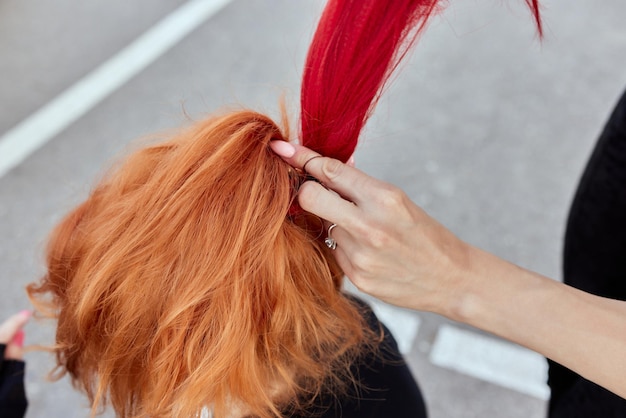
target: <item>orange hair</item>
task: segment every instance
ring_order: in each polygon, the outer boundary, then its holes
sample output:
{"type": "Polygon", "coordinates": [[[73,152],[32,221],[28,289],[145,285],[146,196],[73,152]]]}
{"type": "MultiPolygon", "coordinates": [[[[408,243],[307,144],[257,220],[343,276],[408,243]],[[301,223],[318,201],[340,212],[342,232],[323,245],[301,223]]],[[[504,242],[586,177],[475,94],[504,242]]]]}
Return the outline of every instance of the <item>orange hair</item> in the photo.
{"type": "Polygon", "coordinates": [[[227,416],[235,410],[258,417],[280,416],[284,410],[301,410],[325,389],[341,390],[341,382],[350,382],[349,364],[375,339],[364,323],[358,307],[340,291],[342,272],[321,240],[321,222],[301,213],[295,219],[288,215],[297,187],[297,173],[267,148],[271,139],[286,140],[278,127],[267,117],[249,110],[201,121],[165,142],[138,150],[99,183],[84,203],[72,211],[53,231],[47,251],[47,273],[38,284],[31,284],[27,291],[39,309],[58,319],[56,338],[57,377],[69,373],[75,386],[85,391],[92,403],[92,414],[109,402],[120,417],[198,417],[205,406],[217,417],[227,416]]]}

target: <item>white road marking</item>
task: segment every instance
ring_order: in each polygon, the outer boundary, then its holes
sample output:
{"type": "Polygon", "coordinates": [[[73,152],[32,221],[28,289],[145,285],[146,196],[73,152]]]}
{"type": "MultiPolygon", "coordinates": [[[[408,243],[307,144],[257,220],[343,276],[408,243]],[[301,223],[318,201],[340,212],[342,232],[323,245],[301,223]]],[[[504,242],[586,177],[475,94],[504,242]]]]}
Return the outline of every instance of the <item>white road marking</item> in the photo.
{"type": "Polygon", "coordinates": [[[399,350],[403,355],[407,355],[411,350],[416,339],[421,321],[417,314],[385,303],[360,291],[347,279],[344,279],[344,290],[357,296],[368,303],[380,321],[390,330],[398,345],[399,350]]]}
{"type": "Polygon", "coordinates": [[[167,16],[122,50],[41,108],[0,137],[0,177],[24,161],[27,157],[85,114],[110,94],[152,63],[195,29],[233,0],[190,0],[167,16]]]}
{"type": "MultiPolygon", "coordinates": [[[[444,324],[439,327],[437,336],[430,350],[429,359],[433,364],[522,393],[544,400],[548,400],[550,392],[546,383],[547,377],[547,362],[543,356],[520,346],[473,332],[444,324]]],[[[347,279],[344,283],[345,290],[358,296],[368,302],[378,317],[390,330],[398,343],[401,353],[405,355],[410,353],[417,337],[421,320],[415,313],[391,306],[359,291],[347,279]]]]}
{"type": "Polygon", "coordinates": [[[545,400],[549,399],[549,389],[546,384],[547,364],[543,356],[519,346],[448,325],[442,325],[439,330],[430,354],[430,359],[433,364],[443,367],[523,393],[545,400]]]}
{"type": "Polygon", "coordinates": [[[379,320],[385,324],[396,340],[400,353],[407,355],[411,350],[419,330],[420,323],[420,319],[416,314],[376,301],[370,301],[370,305],[379,320]]]}

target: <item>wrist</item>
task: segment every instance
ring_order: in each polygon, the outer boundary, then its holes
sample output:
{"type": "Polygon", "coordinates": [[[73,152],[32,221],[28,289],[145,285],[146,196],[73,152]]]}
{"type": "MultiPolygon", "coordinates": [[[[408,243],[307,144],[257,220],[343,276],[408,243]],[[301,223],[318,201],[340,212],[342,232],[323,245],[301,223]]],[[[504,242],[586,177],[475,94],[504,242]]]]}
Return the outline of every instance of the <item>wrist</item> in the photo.
{"type": "Polygon", "coordinates": [[[457,270],[454,283],[456,283],[453,295],[449,299],[446,311],[442,314],[450,319],[467,324],[471,324],[481,304],[480,285],[482,280],[480,272],[483,269],[480,265],[482,257],[480,250],[467,244],[465,267],[457,270]]]}
{"type": "Polygon", "coordinates": [[[462,290],[449,317],[454,320],[470,325],[520,344],[536,348],[535,340],[540,333],[536,332],[536,323],[546,316],[544,310],[558,303],[553,291],[558,284],[552,280],[518,266],[480,249],[471,247],[470,266],[467,271],[462,290]],[[528,335],[528,329],[535,329],[535,335],[528,335]]]}
{"type": "Polygon", "coordinates": [[[457,294],[453,299],[449,311],[448,318],[490,331],[488,322],[492,320],[499,310],[515,297],[516,289],[514,278],[519,276],[521,268],[492,254],[468,244],[466,266],[459,274],[457,294]]]}
{"type": "Polygon", "coordinates": [[[439,287],[436,299],[433,299],[432,309],[429,310],[453,320],[467,323],[469,318],[474,315],[479,296],[479,290],[484,279],[481,273],[484,269],[482,265],[484,257],[481,250],[458,239],[453,248],[449,245],[447,249],[448,260],[445,264],[444,269],[445,273],[439,276],[439,287]]]}

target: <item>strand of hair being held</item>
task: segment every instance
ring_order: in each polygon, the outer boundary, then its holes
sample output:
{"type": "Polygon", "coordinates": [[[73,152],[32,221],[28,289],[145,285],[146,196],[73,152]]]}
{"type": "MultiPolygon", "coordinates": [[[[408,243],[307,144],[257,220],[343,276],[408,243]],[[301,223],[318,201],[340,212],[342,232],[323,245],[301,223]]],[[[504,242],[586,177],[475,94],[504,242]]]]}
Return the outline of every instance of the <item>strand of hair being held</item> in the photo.
{"type": "MultiPolygon", "coordinates": [[[[323,155],[333,157],[345,162],[354,152],[361,131],[372,112],[379,97],[391,75],[425,26],[426,22],[438,10],[439,0],[330,0],[323,13],[311,44],[304,67],[301,94],[301,143],[323,155]]],[[[538,0],[525,0],[535,18],[540,37],[542,32],[538,0]]]]}

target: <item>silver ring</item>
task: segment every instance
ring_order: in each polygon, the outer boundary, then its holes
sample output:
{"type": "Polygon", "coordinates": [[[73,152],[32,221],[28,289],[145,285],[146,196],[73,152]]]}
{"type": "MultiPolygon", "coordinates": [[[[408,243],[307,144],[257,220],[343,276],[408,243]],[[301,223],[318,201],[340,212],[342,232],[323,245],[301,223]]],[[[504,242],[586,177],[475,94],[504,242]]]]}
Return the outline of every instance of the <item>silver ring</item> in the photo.
{"type": "Polygon", "coordinates": [[[331,237],[331,230],[337,226],[336,224],[331,224],[328,229],[328,233],[326,237],[324,243],[325,241],[326,246],[332,250],[336,250],[337,245],[336,241],[331,237]]]}

